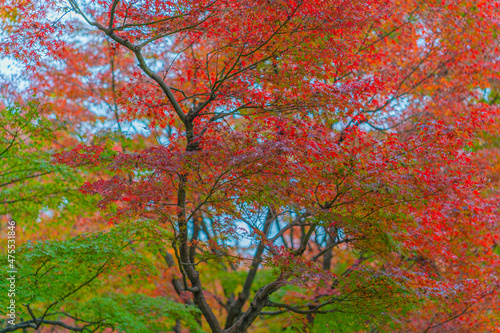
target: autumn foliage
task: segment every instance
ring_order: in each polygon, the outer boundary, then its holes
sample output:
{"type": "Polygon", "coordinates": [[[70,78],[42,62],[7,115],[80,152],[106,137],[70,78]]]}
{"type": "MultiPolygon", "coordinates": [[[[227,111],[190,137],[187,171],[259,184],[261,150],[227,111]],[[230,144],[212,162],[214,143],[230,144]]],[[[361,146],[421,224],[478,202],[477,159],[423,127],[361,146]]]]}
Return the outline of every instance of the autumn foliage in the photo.
{"type": "Polygon", "coordinates": [[[499,60],[500,3],[492,0],[324,0],[318,1],[240,0],[1,0],[2,54],[17,69],[2,76],[1,158],[0,181],[3,222],[14,218],[21,227],[19,261],[19,323],[0,329],[0,333],[26,329],[113,332],[494,332],[500,331],[500,249],[499,60]]]}

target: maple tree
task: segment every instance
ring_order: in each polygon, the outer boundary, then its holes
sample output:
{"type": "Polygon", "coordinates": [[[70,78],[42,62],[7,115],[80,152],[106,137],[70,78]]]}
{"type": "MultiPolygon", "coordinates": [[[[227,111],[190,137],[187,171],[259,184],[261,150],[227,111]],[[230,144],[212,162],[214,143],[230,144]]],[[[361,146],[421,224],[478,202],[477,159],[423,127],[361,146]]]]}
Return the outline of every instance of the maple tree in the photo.
{"type": "Polygon", "coordinates": [[[160,332],[174,330],[225,332],[265,331],[358,332],[499,331],[499,242],[498,35],[499,2],[489,0],[355,1],[114,0],[84,1],[2,0],[3,53],[22,64],[24,85],[16,86],[16,78],[5,79],[1,125],[2,137],[2,202],[5,214],[24,226],[19,261],[20,322],[0,332],[56,327],[76,331],[160,332]],[[33,223],[42,216],[43,226],[33,223]]]}

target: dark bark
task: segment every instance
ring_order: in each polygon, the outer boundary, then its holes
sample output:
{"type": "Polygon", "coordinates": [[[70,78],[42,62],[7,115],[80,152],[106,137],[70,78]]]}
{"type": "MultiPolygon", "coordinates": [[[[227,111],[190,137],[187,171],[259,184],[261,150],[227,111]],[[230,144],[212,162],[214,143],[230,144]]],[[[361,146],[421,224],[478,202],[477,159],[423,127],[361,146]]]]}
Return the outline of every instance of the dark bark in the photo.
{"type": "MultiPolygon", "coordinates": [[[[226,329],[230,328],[241,314],[241,310],[244,305],[248,299],[250,295],[251,288],[254,280],[257,273],[258,268],[262,260],[262,254],[264,253],[265,247],[264,243],[261,241],[258,246],[255,253],[249,272],[247,276],[244,284],[243,289],[236,300],[229,305],[229,308],[225,326],[226,329]]],[[[272,222],[276,219],[276,215],[275,211],[270,207],[265,220],[263,229],[263,233],[267,236],[272,222]]]]}

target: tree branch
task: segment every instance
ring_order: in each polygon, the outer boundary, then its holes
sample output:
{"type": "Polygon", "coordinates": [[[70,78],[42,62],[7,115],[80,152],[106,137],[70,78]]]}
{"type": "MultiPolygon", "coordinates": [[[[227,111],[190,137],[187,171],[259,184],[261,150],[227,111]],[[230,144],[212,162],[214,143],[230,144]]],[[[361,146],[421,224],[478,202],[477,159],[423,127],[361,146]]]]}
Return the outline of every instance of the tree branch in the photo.
{"type": "MultiPolygon", "coordinates": [[[[263,241],[261,241],[258,246],[251,264],[250,270],[247,276],[244,284],[243,289],[239,294],[238,299],[229,305],[228,315],[226,320],[225,329],[227,329],[231,327],[236,319],[241,313],[241,309],[248,299],[250,295],[250,291],[254,280],[257,273],[258,268],[262,260],[262,255],[265,249],[265,245],[263,241]]],[[[276,213],[272,207],[270,207],[267,214],[264,224],[263,230],[263,234],[267,237],[272,221],[274,221],[276,217],[276,213]]]]}

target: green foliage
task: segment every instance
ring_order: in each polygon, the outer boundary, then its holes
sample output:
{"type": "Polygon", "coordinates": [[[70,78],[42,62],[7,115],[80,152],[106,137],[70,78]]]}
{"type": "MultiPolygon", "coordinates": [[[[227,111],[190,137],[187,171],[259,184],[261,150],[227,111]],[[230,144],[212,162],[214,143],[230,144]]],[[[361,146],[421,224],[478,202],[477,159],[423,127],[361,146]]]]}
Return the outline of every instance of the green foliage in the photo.
{"type": "Polygon", "coordinates": [[[357,332],[362,331],[367,329],[367,324],[362,322],[362,318],[360,318],[358,314],[354,313],[344,312],[334,312],[328,316],[320,315],[315,318],[314,325],[310,332],[315,333],[328,333],[332,332],[344,333],[357,332]]]}
{"type": "Polygon", "coordinates": [[[77,191],[83,180],[83,176],[69,166],[51,164],[53,143],[66,131],[64,124],[58,123],[56,119],[50,119],[44,116],[39,112],[40,106],[35,102],[29,102],[26,107],[16,105],[0,109],[0,200],[1,206],[0,215],[10,214],[16,221],[35,222],[42,211],[58,212],[58,219],[68,220],[78,214],[91,214],[95,209],[95,199],[81,194],[77,191]]]}
{"type": "MultiPolygon", "coordinates": [[[[109,327],[121,332],[133,333],[138,332],[169,331],[178,321],[185,327],[190,328],[192,332],[201,332],[197,319],[199,315],[196,307],[185,305],[165,297],[156,297],[138,294],[133,292],[138,285],[148,288],[144,282],[148,276],[158,274],[152,262],[151,253],[157,253],[162,246],[162,240],[169,237],[164,231],[148,221],[137,221],[113,227],[109,232],[101,232],[80,235],[64,241],[52,240],[24,243],[16,253],[17,272],[15,297],[18,301],[19,316],[30,319],[25,304],[30,306],[36,316],[41,317],[47,310],[47,315],[52,321],[57,316],[63,318],[57,310],[72,314],[72,318],[77,318],[99,332],[109,327]],[[112,293],[117,287],[122,290],[121,294],[112,293]]],[[[7,294],[9,287],[8,261],[5,255],[1,263],[2,268],[0,290],[1,294],[7,294]]],[[[1,298],[0,306],[5,307],[9,303],[9,298],[1,298]]]]}
{"type": "MultiPolygon", "coordinates": [[[[106,285],[102,275],[110,276],[119,274],[121,270],[134,270],[130,278],[138,279],[154,272],[154,267],[144,255],[132,247],[141,240],[139,231],[129,226],[127,228],[117,227],[108,232],[102,232],[78,236],[65,241],[51,240],[35,242],[28,242],[19,248],[16,254],[17,271],[16,278],[16,298],[24,303],[31,304],[43,310],[45,307],[63,303],[67,298],[74,297],[80,299],[89,295],[83,290],[91,288],[95,292],[106,285]]],[[[0,286],[0,292],[7,295],[8,285],[8,262],[5,255],[2,259],[2,282],[0,286]]],[[[2,299],[1,304],[6,306],[8,299],[2,299]]]]}
{"type": "Polygon", "coordinates": [[[179,320],[182,324],[193,332],[203,332],[200,328],[196,320],[199,315],[199,310],[193,306],[182,304],[171,300],[166,297],[152,297],[134,294],[130,295],[109,294],[105,296],[93,298],[77,308],[76,312],[81,314],[90,321],[103,321],[107,323],[112,323],[112,327],[116,330],[120,332],[134,333],[168,331],[176,324],[176,320],[179,320]]]}
{"type": "MultiPolygon", "coordinates": [[[[272,332],[291,332],[304,331],[315,333],[339,332],[344,333],[369,331],[376,328],[383,332],[388,329],[392,331],[398,329],[402,323],[388,310],[397,307],[404,314],[414,310],[422,303],[423,298],[415,295],[408,284],[406,279],[399,277],[393,273],[381,271],[377,273],[367,265],[359,267],[346,276],[340,276],[336,282],[335,292],[330,295],[325,294],[312,303],[312,295],[305,295],[302,299],[297,296],[305,293],[304,289],[291,285],[284,286],[270,297],[274,303],[290,304],[290,295],[294,295],[293,307],[302,311],[309,311],[311,304],[327,304],[320,307],[320,313],[311,315],[315,317],[312,328],[305,315],[298,315],[291,312],[284,312],[280,317],[286,316],[288,320],[269,323],[272,332]],[[288,322],[291,326],[285,329],[278,326],[284,322],[288,322]]],[[[340,272],[346,272],[346,266],[339,264],[336,268],[340,272]]],[[[286,308],[267,308],[271,310],[286,310],[286,308]]]]}

